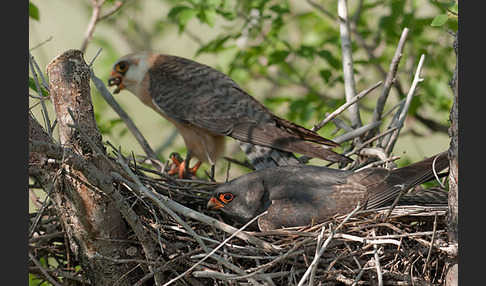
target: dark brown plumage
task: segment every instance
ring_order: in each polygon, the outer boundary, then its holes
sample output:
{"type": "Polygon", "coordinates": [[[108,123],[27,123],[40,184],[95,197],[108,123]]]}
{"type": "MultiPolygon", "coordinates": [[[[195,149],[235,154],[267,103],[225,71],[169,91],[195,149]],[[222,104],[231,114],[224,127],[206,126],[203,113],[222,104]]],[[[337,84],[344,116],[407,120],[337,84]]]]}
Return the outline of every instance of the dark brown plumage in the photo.
{"type": "Polygon", "coordinates": [[[199,160],[213,163],[222,155],[224,148],[223,136],[229,136],[240,141],[288,152],[293,152],[334,162],[352,162],[349,158],[331,151],[330,148],[338,146],[338,144],[322,137],[315,132],[276,116],[264,106],[243,90],[230,78],[224,74],[210,67],[191,60],[179,57],[152,53],[135,53],[123,57],[116,62],[108,84],[117,86],[115,93],[121,89],[126,88],[136,95],[146,104],[161,114],[178,128],[188,148],[199,160]]]}
{"type": "MultiPolygon", "coordinates": [[[[237,221],[244,223],[266,210],[267,214],[259,218],[258,225],[261,230],[268,230],[285,227],[306,225],[323,221],[337,214],[345,214],[353,210],[359,202],[364,209],[370,209],[390,205],[395,199],[403,188],[407,190],[433,178],[432,164],[435,160],[435,171],[439,172],[448,167],[447,151],[435,156],[402,168],[391,170],[380,168],[369,168],[357,172],[306,165],[269,168],[244,175],[217,188],[208,203],[208,208],[221,210],[224,214],[237,221]]],[[[413,193],[401,201],[407,204],[413,203],[413,193]]],[[[438,198],[447,205],[447,195],[438,198]]],[[[418,200],[418,204],[425,201],[418,200]]]]}

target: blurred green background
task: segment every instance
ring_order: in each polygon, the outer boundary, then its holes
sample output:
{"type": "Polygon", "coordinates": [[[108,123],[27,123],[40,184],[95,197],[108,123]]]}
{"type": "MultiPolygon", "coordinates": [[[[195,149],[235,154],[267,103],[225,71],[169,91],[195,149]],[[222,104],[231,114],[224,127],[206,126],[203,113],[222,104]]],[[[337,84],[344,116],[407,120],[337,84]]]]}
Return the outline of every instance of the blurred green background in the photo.
{"type": "MultiPolygon", "coordinates": [[[[280,116],[310,128],[344,102],[339,26],[337,20],[337,1],[203,0],[130,0],[126,1],[105,1],[100,14],[111,10],[119,3],[123,3],[121,9],[97,24],[85,54],[88,63],[102,47],[101,53],[93,65],[95,74],[106,82],[113,63],[118,57],[134,51],[149,50],[186,57],[206,64],[228,74],[248,92],[280,116]]],[[[452,104],[452,92],[448,85],[455,65],[451,33],[457,30],[457,5],[450,1],[415,0],[365,1],[348,1],[348,12],[352,20],[351,35],[357,93],[384,79],[403,28],[410,29],[397,76],[401,89],[392,88],[385,110],[391,109],[408,92],[420,54],[426,55],[422,76],[425,80],[419,84],[407,120],[392,154],[402,156],[397,165],[406,164],[447,149],[450,143],[447,133],[449,111],[452,104]]],[[[29,49],[43,71],[53,58],[68,49],[79,49],[83,42],[93,9],[90,1],[71,0],[31,1],[29,23],[29,49]]],[[[152,147],[164,160],[173,150],[185,154],[184,142],[175,132],[173,126],[143,104],[126,90],[114,97],[130,115],[152,147]]],[[[105,141],[109,141],[126,153],[143,154],[142,149],[122,122],[92,86],[92,94],[96,118],[105,141]]],[[[363,124],[370,123],[371,113],[381,91],[379,87],[360,102],[363,124]]],[[[226,155],[243,161],[244,157],[235,141],[228,137],[226,155]]],[[[332,122],[318,132],[330,139],[344,132],[334,133],[335,127],[332,122]]],[[[217,165],[217,181],[224,180],[227,162],[220,160],[217,165]]],[[[42,124],[39,101],[31,98],[30,103],[31,110],[42,124]]],[[[249,171],[232,165],[230,177],[249,171]]],[[[349,123],[346,112],[337,118],[349,123]]],[[[47,101],[51,119],[53,120],[52,105],[47,101]]],[[[311,164],[324,164],[320,160],[314,159],[311,164]]],[[[388,126],[386,121],[380,130],[388,126]]]]}

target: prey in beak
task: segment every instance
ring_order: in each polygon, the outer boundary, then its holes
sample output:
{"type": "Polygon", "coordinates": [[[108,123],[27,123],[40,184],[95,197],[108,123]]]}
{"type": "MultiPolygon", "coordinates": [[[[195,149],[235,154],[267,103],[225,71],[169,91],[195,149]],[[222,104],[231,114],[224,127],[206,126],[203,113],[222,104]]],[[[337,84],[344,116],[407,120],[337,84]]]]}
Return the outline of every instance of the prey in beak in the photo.
{"type": "Polygon", "coordinates": [[[222,208],[225,206],[222,203],[215,198],[213,197],[211,197],[207,204],[207,209],[213,210],[217,210],[222,208]]]}
{"type": "Polygon", "coordinates": [[[113,92],[114,94],[118,94],[121,90],[125,88],[124,84],[123,83],[123,75],[115,71],[112,71],[111,74],[110,78],[108,80],[108,85],[109,87],[114,86],[116,86],[116,88],[113,92]]]}

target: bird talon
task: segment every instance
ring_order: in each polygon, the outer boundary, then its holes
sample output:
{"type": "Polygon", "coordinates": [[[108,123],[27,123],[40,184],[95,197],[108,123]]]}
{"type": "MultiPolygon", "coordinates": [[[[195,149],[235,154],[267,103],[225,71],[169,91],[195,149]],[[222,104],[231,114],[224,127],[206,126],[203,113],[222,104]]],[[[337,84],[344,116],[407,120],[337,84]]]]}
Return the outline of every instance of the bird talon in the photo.
{"type": "Polygon", "coordinates": [[[186,161],[188,160],[183,160],[181,156],[177,153],[173,152],[169,156],[172,162],[171,166],[168,172],[169,175],[173,175],[178,174],[179,179],[186,178],[195,177],[196,173],[202,162],[198,161],[194,166],[190,168],[188,167],[186,171],[186,161]]]}

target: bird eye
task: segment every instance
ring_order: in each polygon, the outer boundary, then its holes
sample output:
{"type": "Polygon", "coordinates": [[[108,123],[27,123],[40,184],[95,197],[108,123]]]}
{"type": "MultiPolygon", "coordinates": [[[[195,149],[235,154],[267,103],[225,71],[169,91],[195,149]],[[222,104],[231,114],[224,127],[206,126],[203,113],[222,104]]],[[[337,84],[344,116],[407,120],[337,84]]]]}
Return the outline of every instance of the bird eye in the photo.
{"type": "Polygon", "coordinates": [[[117,64],[115,68],[117,72],[123,73],[127,71],[128,67],[128,64],[125,62],[121,62],[117,64]]]}
{"type": "Polygon", "coordinates": [[[234,196],[233,194],[229,193],[219,194],[219,199],[224,203],[228,203],[233,200],[234,196]]]}

